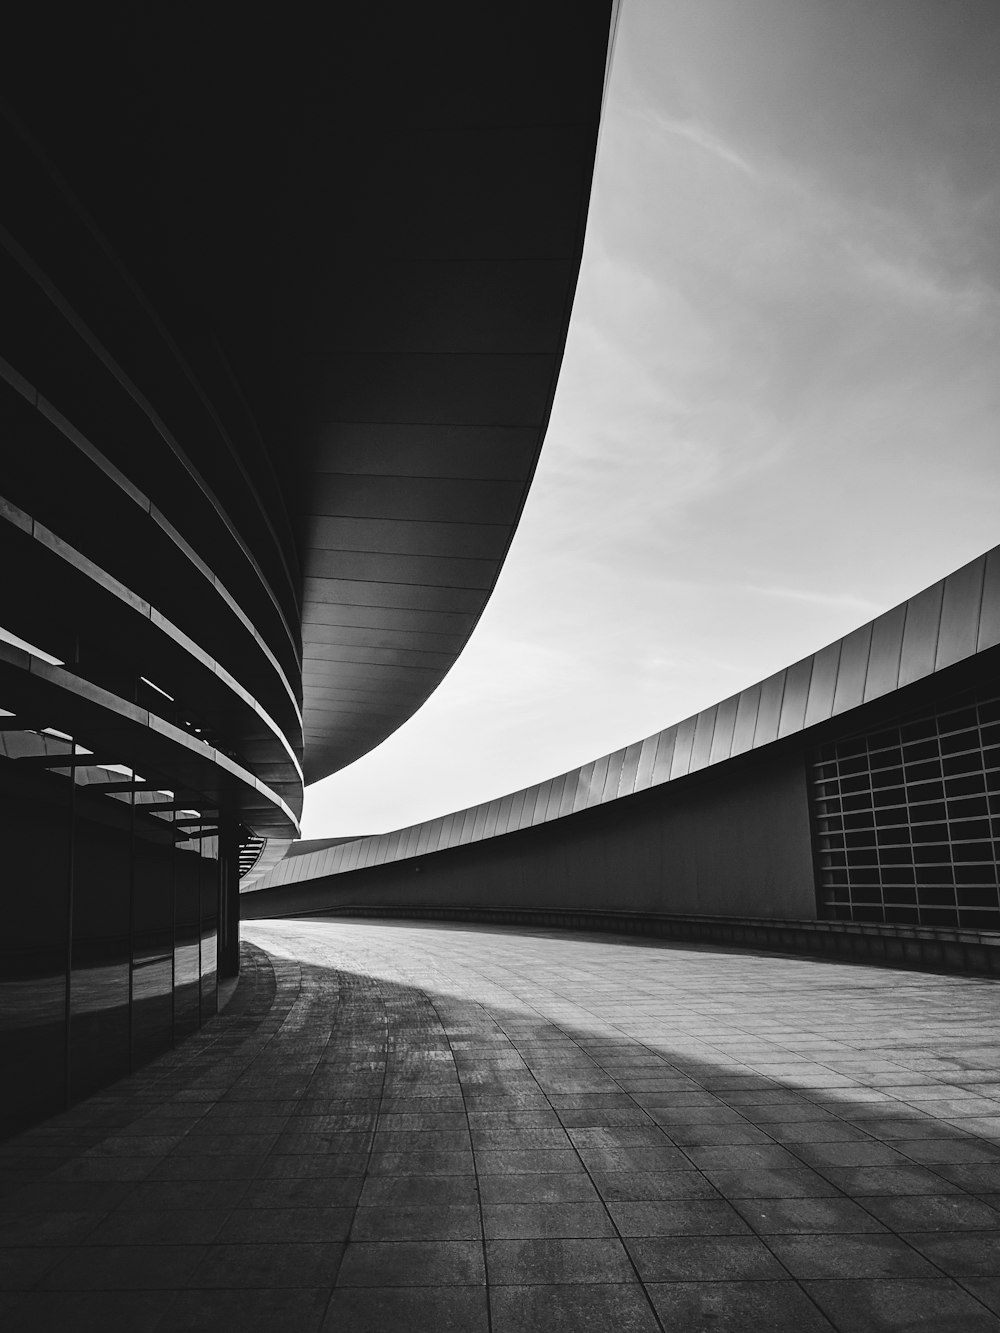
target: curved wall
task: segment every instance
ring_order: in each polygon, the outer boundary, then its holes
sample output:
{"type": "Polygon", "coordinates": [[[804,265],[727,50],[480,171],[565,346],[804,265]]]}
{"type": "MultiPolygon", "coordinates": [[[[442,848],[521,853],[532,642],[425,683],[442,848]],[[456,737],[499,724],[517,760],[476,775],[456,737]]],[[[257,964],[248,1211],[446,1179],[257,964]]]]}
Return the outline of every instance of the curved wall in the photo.
{"type": "Polygon", "coordinates": [[[0,251],[8,335],[0,365],[5,467],[0,485],[0,548],[6,572],[0,606],[0,834],[5,848],[0,987],[0,1060],[6,1073],[0,1133],[82,1096],[186,1036],[217,1010],[219,977],[237,967],[239,849],[251,831],[287,838],[296,832],[302,796],[297,556],[287,516],[250,421],[218,375],[208,390],[43,153],[12,121],[1,125],[10,201],[0,251]]]}
{"type": "MultiPolygon", "coordinates": [[[[351,894],[328,877],[416,859],[471,844],[487,844],[491,855],[504,856],[504,837],[704,774],[716,774],[728,790],[727,768],[750,756],[794,748],[802,793],[780,817],[776,810],[764,819],[768,839],[780,838],[784,820],[792,842],[808,836],[804,755],[831,726],[845,732],[861,725],[865,706],[887,705],[890,710],[904,707],[902,691],[930,680],[1000,644],[1000,548],[996,548],[815,654],[681,722],[569,772],[504,797],[424,823],[285,859],[250,888],[267,891],[325,879],[323,893],[351,894]]],[[[722,886],[712,849],[717,837],[709,829],[725,828],[732,856],[726,864],[761,867],[756,881],[762,915],[779,905],[768,888],[770,852],[744,855],[741,834],[730,836],[737,812],[753,810],[762,769],[754,766],[749,779],[733,777],[733,792],[745,791],[734,812],[725,797],[697,838],[688,831],[669,836],[673,869],[656,879],[671,911],[714,911],[710,884],[717,885],[718,910],[736,910],[731,892],[722,886]],[[688,844],[702,848],[688,873],[678,873],[688,844]]],[[[795,915],[813,896],[811,867],[795,856],[796,869],[781,900],[786,915],[795,915]]],[[[575,838],[584,826],[575,817],[560,836],[575,838]]],[[[244,916],[271,910],[244,898],[244,916]]],[[[540,866],[536,890],[542,893],[546,874],[540,866]]]]}
{"type": "Polygon", "coordinates": [[[237,968],[240,871],[267,867],[297,833],[305,770],[321,777],[377,744],[420,705],[455,660],[491,592],[526,495],[552,403],[582,250],[606,62],[611,0],[515,0],[499,6],[384,4],[287,13],[169,10],[114,0],[98,14],[77,6],[59,17],[22,5],[5,34],[19,58],[7,74],[0,125],[6,206],[0,244],[4,328],[0,372],[5,464],[0,488],[0,829],[6,848],[0,969],[0,1066],[20,1069],[1,1115],[7,1127],[83,1094],[182,1036],[216,1009],[218,974],[237,968]]]}

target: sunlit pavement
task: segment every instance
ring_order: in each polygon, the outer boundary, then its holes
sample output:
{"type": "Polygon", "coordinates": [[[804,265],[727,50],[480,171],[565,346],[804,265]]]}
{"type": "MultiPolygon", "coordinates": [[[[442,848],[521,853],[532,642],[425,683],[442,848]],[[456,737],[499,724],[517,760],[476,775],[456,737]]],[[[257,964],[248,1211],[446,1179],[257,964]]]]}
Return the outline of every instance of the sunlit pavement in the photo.
{"type": "Polygon", "coordinates": [[[228,1010],[176,1053],[3,1147],[3,1326],[5,1330],[190,1330],[290,1333],[488,1333],[630,1333],[648,1330],[1000,1330],[1000,987],[995,982],[618,938],[490,927],[311,921],[248,924],[249,960],[228,1010]]]}

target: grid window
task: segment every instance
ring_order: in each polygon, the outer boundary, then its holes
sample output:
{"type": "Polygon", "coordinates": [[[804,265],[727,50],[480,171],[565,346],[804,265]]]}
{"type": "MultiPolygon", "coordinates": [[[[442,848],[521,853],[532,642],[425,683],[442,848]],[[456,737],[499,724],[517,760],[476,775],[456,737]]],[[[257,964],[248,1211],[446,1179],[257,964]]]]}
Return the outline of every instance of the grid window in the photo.
{"type": "Polygon", "coordinates": [[[869,735],[826,744],[813,756],[812,783],[822,914],[829,919],[1000,930],[1000,892],[998,888],[998,849],[1000,845],[1000,698],[963,699],[933,716],[906,719],[897,726],[869,735]]]}

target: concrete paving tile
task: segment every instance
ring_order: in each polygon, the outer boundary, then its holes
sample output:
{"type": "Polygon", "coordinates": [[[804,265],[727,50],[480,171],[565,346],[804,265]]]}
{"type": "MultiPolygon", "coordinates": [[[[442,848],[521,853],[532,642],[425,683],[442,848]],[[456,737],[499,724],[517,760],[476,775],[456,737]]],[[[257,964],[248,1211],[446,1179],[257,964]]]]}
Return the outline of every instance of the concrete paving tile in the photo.
{"type": "Polygon", "coordinates": [[[352,1207],[357,1203],[364,1181],[364,1176],[357,1174],[350,1176],[290,1177],[286,1178],[255,1180],[248,1183],[242,1194],[232,1206],[238,1205],[242,1208],[267,1209],[323,1207],[338,1208],[352,1207]]]}
{"type": "Polygon", "coordinates": [[[833,1333],[834,1327],[794,1281],[764,1281],[649,1282],[647,1289],[664,1329],[681,1332],[711,1329],[715,1333],[747,1333],[750,1329],[770,1333],[833,1333]]]}
{"type": "Polygon", "coordinates": [[[118,1208],[124,1212],[138,1211],[155,1212],[164,1210],[225,1209],[235,1207],[247,1192],[249,1180],[245,1178],[236,1180],[214,1181],[146,1181],[134,1186],[119,1203],[118,1208]]]}
{"type": "Polygon", "coordinates": [[[184,1284],[192,1288],[233,1288],[247,1290],[261,1288],[296,1288],[330,1286],[334,1283],[344,1246],[339,1244],[325,1243],[241,1243],[237,1244],[215,1244],[205,1248],[201,1261],[184,1284]]]}
{"type": "Polygon", "coordinates": [[[243,1290],[202,1290],[179,1293],[166,1308],[161,1326],[162,1333],[317,1333],[328,1301],[327,1287],[303,1289],[254,1290],[251,1297],[243,1290]]]}
{"type": "Polygon", "coordinates": [[[950,1277],[994,1277],[1000,1270],[1000,1231],[949,1234],[907,1232],[904,1236],[906,1241],[950,1277]]]}
{"type": "Polygon", "coordinates": [[[766,1125],[767,1131],[776,1142],[792,1146],[805,1144],[866,1146],[871,1143],[873,1130],[866,1131],[847,1123],[831,1119],[821,1121],[771,1122],[766,1125]]]}
{"type": "Polygon", "coordinates": [[[475,1174],[440,1176],[369,1176],[365,1178],[359,1202],[364,1206],[440,1206],[477,1204],[479,1196],[475,1174]]]}
{"type": "Polygon", "coordinates": [[[228,1216],[214,1237],[218,1244],[237,1244],[247,1242],[270,1243],[292,1242],[313,1243],[346,1242],[356,1211],[351,1207],[285,1207],[277,1208],[243,1207],[228,1216]]]}
{"type": "Polygon", "coordinates": [[[402,1206],[398,1204],[359,1207],[355,1213],[351,1236],[352,1242],[412,1240],[479,1240],[482,1234],[479,1206],[472,1204],[435,1204],[402,1206]]]}
{"type": "Polygon", "coordinates": [[[468,1122],[474,1133],[477,1129],[493,1127],[560,1128],[560,1119],[551,1108],[533,1108],[535,1109],[513,1110],[506,1109],[497,1111],[481,1110],[469,1110],[468,1115],[468,1122]]]}
{"type": "Polygon", "coordinates": [[[489,1319],[485,1289],[471,1286],[454,1287],[402,1287],[390,1288],[340,1287],[332,1293],[321,1333],[420,1333],[423,1329],[437,1333],[488,1333],[489,1319]]]}
{"type": "Polygon", "coordinates": [[[936,1276],[932,1266],[897,1236],[885,1233],[860,1235],[772,1235],[767,1238],[772,1251],[794,1277],[799,1279],[842,1278],[923,1277],[936,1276]]]}
{"type": "Polygon", "coordinates": [[[599,1149],[610,1150],[638,1148],[645,1149],[671,1148],[670,1140],[659,1127],[649,1124],[644,1126],[589,1127],[570,1130],[568,1136],[574,1146],[580,1149],[599,1149]]]}
{"type": "Polygon", "coordinates": [[[555,1110],[559,1113],[566,1109],[593,1109],[597,1108],[632,1109],[636,1103],[624,1092],[592,1092],[577,1094],[552,1094],[548,1099],[555,1110]]]}
{"type": "Polygon", "coordinates": [[[798,1158],[786,1149],[774,1144],[759,1145],[749,1144],[745,1145],[706,1147],[690,1147],[686,1149],[688,1158],[700,1169],[707,1170],[733,1169],[742,1170],[759,1168],[782,1169],[796,1168],[801,1164],[798,1158]]]}
{"type": "Polygon", "coordinates": [[[465,1130],[467,1126],[467,1118],[464,1111],[427,1113],[411,1112],[384,1112],[377,1116],[378,1131],[405,1131],[416,1132],[425,1131],[434,1132],[450,1130],[465,1130]]]}
{"type": "Polygon", "coordinates": [[[872,1166],[910,1166],[913,1160],[901,1147],[892,1146],[870,1139],[866,1141],[842,1142],[823,1141],[810,1143],[804,1142],[796,1143],[795,1154],[803,1161],[818,1168],[825,1165],[851,1167],[872,1166]]]}
{"type": "Polygon", "coordinates": [[[898,1145],[904,1155],[918,1163],[934,1166],[944,1164],[998,1163],[998,1145],[969,1136],[963,1136],[955,1139],[933,1138],[907,1141],[898,1145]]]}
{"type": "Polygon", "coordinates": [[[212,1135],[208,1133],[193,1134],[180,1140],[174,1148],[171,1156],[245,1156],[259,1158],[274,1150],[280,1139],[280,1135],[223,1131],[212,1135]]]}
{"type": "Polygon", "coordinates": [[[643,1290],[637,1283],[605,1285],[589,1283],[584,1285],[514,1285],[496,1286],[491,1289],[492,1333],[576,1333],[606,1333],[613,1328],[618,1333],[658,1333],[659,1326],[643,1290]]]}
{"type": "Polygon", "coordinates": [[[126,1330],[130,1333],[152,1333],[161,1328],[164,1315],[164,1294],[159,1291],[88,1291],[54,1292],[31,1292],[4,1316],[4,1333],[105,1333],[115,1330],[126,1330]]]}
{"type": "Polygon", "coordinates": [[[471,1148],[470,1134],[467,1127],[447,1130],[404,1130],[378,1129],[370,1146],[377,1155],[388,1152],[467,1151],[471,1148]]]}
{"type": "Polygon", "coordinates": [[[53,1181],[42,1179],[20,1187],[0,1201],[0,1212],[18,1215],[57,1212],[107,1211],[121,1203],[134,1187],[126,1182],[103,1182],[67,1180],[53,1181]]]}
{"type": "Polygon", "coordinates": [[[502,1150],[477,1150],[475,1155],[477,1172],[480,1176],[516,1174],[582,1172],[584,1168],[576,1152],[571,1149],[545,1149],[527,1150],[506,1149],[502,1150]]]}
{"type": "Polygon", "coordinates": [[[729,1123],[686,1123],[674,1122],[663,1126],[671,1140],[686,1150],[690,1148],[707,1148],[751,1145],[774,1146],[774,1141],[769,1133],[744,1121],[729,1123]]]}
{"type": "Polygon", "coordinates": [[[628,1239],[626,1244],[641,1279],[645,1284],[678,1281],[746,1281],[787,1279],[788,1274],[763,1242],[752,1235],[628,1239]]]}
{"type": "Polygon", "coordinates": [[[270,1148],[271,1153],[278,1155],[295,1154],[319,1155],[328,1153],[342,1155],[368,1152],[372,1145],[373,1132],[316,1131],[289,1130],[276,1137],[270,1148]]]}
{"type": "Polygon", "coordinates": [[[592,1171],[592,1179],[601,1197],[608,1201],[651,1201],[673,1199],[701,1199],[720,1198],[719,1193],[706,1175],[690,1168],[686,1170],[660,1171],[592,1171]]]}
{"type": "Polygon", "coordinates": [[[472,1142],[477,1152],[484,1150],[504,1151],[509,1150],[570,1149],[572,1145],[570,1138],[561,1127],[480,1126],[474,1125],[471,1130],[472,1142]]]}
{"type": "Polygon", "coordinates": [[[256,1156],[238,1155],[231,1156],[217,1155],[199,1155],[179,1156],[171,1155],[155,1164],[145,1177],[150,1181],[204,1181],[245,1180],[251,1177],[266,1164],[263,1155],[256,1156]]]}
{"type": "Polygon", "coordinates": [[[463,1175],[470,1173],[473,1168],[473,1159],[471,1150],[459,1151],[385,1152],[372,1153],[370,1159],[366,1164],[368,1173],[372,1175],[409,1175],[432,1176],[463,1175]]]}
{"type": "Polygon", "coordinates": [[[139,1181],[150,1177],[163,1159],[155,1156],[141,1157],[91,1157],[83,1156],[62,1164],[49,1173],[48,1178],[52,1183],[65,1180],[90,1181],[113,1181],[126,1182],[139,1181]]]}
{"type": "Polygon", "coordinates": [[[28,1291],[37,1286],[58,1267],[78,1253],[75,1249],[60,1245],[45,1245],[36,1247],[9,1246],[0,1253],[0,1292],[28,1291]]]}
{"type": "Polygon", "coordinates": [[[664,1140],[662,1146],[646,1146],[607,1148],[579,1147],[579,1155],[589,1172],[663,1171],[691,1169],[691,1160],[682,1150],[664,1140]]]}
{"type": "Polygon", "coordinates": [[[844,1197],[815,1198],[749,1199],[734,1200],[734,1206],[756,1233],[763,1235],[784,1235],[882,1232],[886,1229],[883,1224],[857,1203],[844,1197]]]}
{"type": "Polygon", "coordinates": [[[894,1146],[903,1146],[906,1140],[917,1140],[926,1138],[931,1132],[942,1138],[959,1139],[965,1137],[965,1131],[955,1127],[943,1120],[937,1120],[930,1117],[911,1118],[882,1117],[859,1120],[856,1123],[871,1135],[894,1146]]]}
{"type": "Polygon", "coordinates": [[[1000,1315],[1000,1276],[989,1278],[963,1278],[959,1280],[959,1284],[991,1311],[995,1314],[1000,1315]]]}
{"type": "Polygon", "coordinates": [[[688,1128],[705,1125],[750,1127],[746,1118],[740,1111],[728,1106],[710,1094],[704,1094],[706,1099],[711,1097],[711,1104],[692,1104],[688,1100],[678,1105],[673,1104],[645,1103],[644,1109],[656,1123],[668,1129],[673,1125],[688,1128]]]}
{"type": "Polygon", "coordinates": [[[485,1176],[479,1178],[479,1191],[484,1205],[522,1204],[544,1204],[594,1202],[598,1200],[597,1190],[586,1173],[580,1171],[572,1173],[533,1173],[485,1176]]]}
{"type": "MultiPolygon", "coordinates": [[[[182,1132],[169,1135],[155,1134],[141,1135],[137,1134],[127,1135],[118,1134],[100,1139],[85,1149],[86,1157],[124,1157],[149,1156],[162,1157],[182,1147],[186,1137],[182,1132]]],[[[232,1152],[245,1151],[244,1146],[235,1144],[228,1150],[232,1152]]]]}
{"type": "Polygon", "coordinates": [[[1000,1333],[1000,1321],[957,1284],[944,1279],[804,1281],[803,1288],[833,1322],[839,1333],[906,1333],[910,1330],[925,1330],[929,1333],[1000,1333]]]}
{"type": "Polygon", "coordinates": [[[604,1207],[600,1202],[516,1203],[491,1204],[483,1202],[483,1227],[487,1239],[520,1239],[549,1237],[568,1238],[615,1237],[615,1228],[604,1207]]]}
{"type": "Polygon", "coordinates": [[[123,1210],[119,1209],[106,1216],[101,1223],[89,1231],[84,1242],[88,1245],[131,1246],[168,1244],[173,1245],[203,1245],[215,1239],[228,1214],[222,1209],[166,1209],[158,1211],[123,1210]]]}
{"type": "Polygon", "coordinates": [[[934,1170],[938,1176],[971,1193],[984,1193],[1000,1191],[1000,1163],[986,1162],[973,1164],[955,1164],[947,1163],[934,1166],[934,1170]]]}
{"type": "MultiPolygon", "coordinates": [[[[535,1109],[548,1109],[550,1102],[546,1095],[540,1091],[529,1092],[500,1086],[493,1088],[479,1088],[467,1083],[463,1088],[464,1103],[470,1110],[535,1109]]],[[[553,1098],[553,1105],[557,1099],[553,1098]]]]}
{"type": "Polygon", "coordinates": [[[723,1200],[674,1199],[665,1201],[627,1202],[609,1202],[608,1209],[622,1237],[644,1237],[698,1235],[724,1235],[749,1233],[749,1226],[732,1206],[723,1200]]]}
{"type": "Polygon", "coordinates": [[[317,1154],[289,1154],[269,1157],[256,1164],[256,1168],[246,1173],[261,1180],[303,1177],[364,1175],[369,1163],[369,1153],[363,1152],[339,1153],[332,1152],[317,1154]]]}
{"type": "Polygon", "coordinates": [[[798,1100],[791,1103],[786,1102],[755,1104],[741,1104],[740,1108],[745,1118],[752,1123],[765,1126],[773,1124],[791,1126],[813,1121],[828,1124],[839,1124],[843,1122],[827,1108],[804,1100],[798,1100]]]}
{"type": "Polygon", "coordinates": [[[951,1232],[966,1231],[1000,1230],[1000,1212],[979,1198],[963,1195],[950,1194],[935,1196],[909,1196],[865,1197],[864,1207],[896,1232],[921,1231],[951,1232]]]}
{"type": "Polygon", "coordinates": [[[207,1252],[207,1246],[193,1244],[181,1245],[151,1244],[134,1246],[125,1245],[82,1247],[68,1254],[59,1265],[47,1274],[41,1285],[47,1290],[129,1290],[158,1288],[171,1290],[188,1285],[197,1266],[207,1252]]]}
{"type": "Polygon", "coordinates": [[[20,1215],[9,1213],[0,1215],[0,1246],[69,1245],[80,1243],[98,1227],[109,1214],[102,1212],[53,1212],[20,1215]]]}
{"type": "Polygon", "coordinates": [[[1000,1010],[989,987],[952,978],[670,944],[492,928],[341,922],[254,923],[252,932],[325,959],[323,966],[277,958],[275,998],[231,1027],[232,1039],[213,1046],[206,1035],[0,1154],[0,1210],[9,1244],[56,1259],[40,1282],[71,1272],[78,1255],[104,1255],[103,1281],[163,1283],[149,1291],[12,1292],[3,1316],[35,1306],[35,1327],[76,1329],[76,1297],[83,1328],[98,1297],[116,1320],[115,1301],[155,1295],[149,1310],[110,1328],[315,1331],[339,1271],[326,1329],[482,1329],[485,1308],[478,1205],[481,1195],[491,1257],[494,1331],[654,1329],[657,1322],[596,1190],[629,1236],[628,1249],[653,1289],[664,1327],[828,1328],[800,1287],[859,1295],[829,1321],[839,1329],[897,1327],[887,1289],[914,1321],[927,1309],[931,1327],[980,1329],[999,1269],[1000,1155],[992,1139],[1000,1096],[994,1035],[1000,1010]],[[141,1159],[153,1170],[139,1181],[87,1179],[82,1174],[129,1171],[141,1159]],[[191,1279],[170,1271],[171,1253],[201,1254],[191,1279]],[[778,1253],[797,1271],[825,1274],[793,1282],[778,1253]],[[333,976],[354,978],[338,995],[333,976]]]}
{"type": "Polygon", "coordinates": [[[844,1192],[859,1198],[878,1195],[929,1195],[960,1192],[958,1186],[953,1185],[942,1175],[922,1166],[850,1167],[840,1167],[815,1164],[817,1169],[844,1192]]]}
{"type": "Polygon", "coordinates": [[[337,1279],[337,1287],[408,1287],[412,1286],[441,1287],[480,1285],[485,1283],[482,1246],[478,1241],[401,1241],[397,1242],[352,1242],[346,1249],[337,1279]]]}
{"type": "Polygon", "coordinates": [[[558,1119],[568,1129],[596,1127],[651,1126],[653,1122],[648,1114],[643,1108],[636,1106],[615,1108],[600,1107],[578,1108],[563,1108],[558,1113],[558,1119]]]}
{"type": "MultiPolygon", "coordinates": [[[[205,1136],[226,1135],[231,1129],[237,1133],[275,1135],[284,1130],[289,1121],[289,1113],[269,1115],[247,1113],[233,1108],[217,1106],[208,1111],[189,1128],[187,1137],[193,1141],[205,1136]]],[[[291,1108],[297,1103],[289,1102],[291,1108]]]]}
{"type": "Polygon", "coordinates": [[[547,1237],[529,1239],[487,1240],[486,1251],[490,1285],[577,1284],[633,1282],[636,1276],[621,1241],[612,1238],[572,1239],[547,1237]]]}

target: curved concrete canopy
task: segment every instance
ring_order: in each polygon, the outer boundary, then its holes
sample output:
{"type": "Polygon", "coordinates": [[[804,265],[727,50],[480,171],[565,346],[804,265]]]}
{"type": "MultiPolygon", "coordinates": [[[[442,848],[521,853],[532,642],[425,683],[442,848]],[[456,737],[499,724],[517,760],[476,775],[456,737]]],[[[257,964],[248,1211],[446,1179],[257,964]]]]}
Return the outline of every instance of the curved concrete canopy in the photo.
{"type": "Polygon", "coordinates": [[[292,502],[304,577],[303,618],[304,766],[307,783],[335,771],[377,745],[420,706],[450,668],[486,603],[517,523],[549,416],[581,255],[600,110],[610,6],[602,2],[460,7],[393,6],[392,28],[370,14],[352,17],[348,42],[354,58],[302,101],[307,114],[294,146],[287,216],[294,219],[283,276],[282,387],[298,458],[292,502]]]}
{"type": "MultiPolygon", "coordinates": [[[[453,664],[489,596],[516,525],[549,416],[582,249],[608,48],[611,0],[507,0],[496,2],[286,8],[278,24],[268,11],[133,6],[118,0],[97,25],[89,12],[70,13],[52,43],[31,12],[16,19],[30,28],[11,47],[45,53],[45,73],[27,59],[5,89],[16,118],[91,225],[105,263],[121,266],[208,412],[225,424],[240,419],[240,437],[215,441],[213,504],[222,527],[245,543],[231,579],[271,625],[264,638],[282,647],[285,682],[296,690],[299,612],[302,626],[303,768],[307,783],[336,770],[378,744],[418,708],[453,664]]],[[[169,420],[180,409],[158,347],[147,368],[169,420]]],[[[216,571],[217,536],[203,527],[191,540],[206,568],[216,571]]],[[[42,258],[59,270],[75,242],[47,236],[42,258]]],[[[182,432],[178,444],[202,467],[195,443],[182,432]]],[[[138,447],[127,462],[140,473],[150,460],[138,447]]],[[[298,755],[297,718],[282,729],[298,755]]],[[[73,252],[67,271],[82,271],[86,260],[73,252]]],[[[290,757],[287,783],[303,780],[290,757]]]]}

